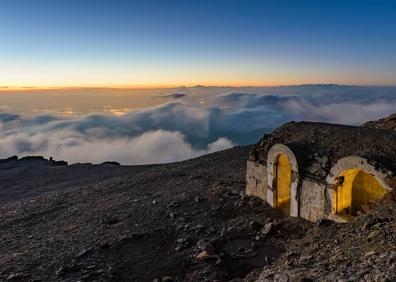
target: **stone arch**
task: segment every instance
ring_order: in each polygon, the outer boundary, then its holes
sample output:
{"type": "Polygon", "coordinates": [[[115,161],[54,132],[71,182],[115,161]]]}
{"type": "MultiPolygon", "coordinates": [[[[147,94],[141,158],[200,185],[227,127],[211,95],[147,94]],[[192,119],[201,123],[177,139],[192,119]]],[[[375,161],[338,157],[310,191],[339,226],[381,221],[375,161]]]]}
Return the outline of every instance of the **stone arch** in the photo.
{"type": "Polygon", "coordinates": [[[338,160],[336,164],[332,167],[326,179],[327,185],[327,194],[330,201],[331,214],[330,217],[334,217],[337,219],[336,201],[336,197],[335,188],[337,184],[337,180],[338,176],[342,175],[348,172],[348,171],[352,173],[357,170],[361,171],[374,177],[375,179],[382,187],[387,193],[393,189],[387,184],[386,179],[392,175],[390,171],[383,169],[379,170],[377,165],[374,163],[370,163],[367,159],[355,156],[348,156],[338,160]]]}
{"type": "Polygon", "coordinates": [[[278,158],[281,155],[285,155],[290,162],[291,168],[290,208],[290,215],[295,217],[299,216],[298,190],[299,178],[299,173],[297,160],[295,155],[291,149],[285,145],[281,144],[274,144],[268,152],[267,157],[267,172],[268,178],[267,201],[271,206],[276,207],[276,189],[277,185],[276,170],[278,158]]]}

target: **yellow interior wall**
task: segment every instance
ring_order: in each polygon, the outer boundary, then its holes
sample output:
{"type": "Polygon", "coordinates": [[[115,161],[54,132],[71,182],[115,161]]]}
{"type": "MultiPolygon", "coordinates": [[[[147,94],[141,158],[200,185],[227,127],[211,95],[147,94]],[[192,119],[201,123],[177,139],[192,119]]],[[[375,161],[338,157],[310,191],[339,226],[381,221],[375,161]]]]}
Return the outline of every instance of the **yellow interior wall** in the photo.
{"type": "Polygon", "coordinates": [[[290,208],[291,186],[291,177],[292,171],[290,162],[287,156],[283,154],[280,154],[277,159],[276,172],[276,207],[280,209],[285,215],[290,215],[290,208]]]}
{"type": "Polygon", "coordinates": [[[353,216],[357,215],[357,211],[361,209],[362,205],[366,204],[370,201],[381,199],[385,195],[386,191],[377,180],[375,177],[357,168],[344,171],[338,178],[338,182],[335,193],[335,205],[332,210],[337,214],[349,216],[353,216]]]}
{"type": "Polygon", "coordinates": [[[360,170],[356,176],[353,183],[352,190],[352,205],[351,209],[352,211],[352,215],[356,215],[357,211],[359,210],[361,206],[366,204],[370,201],[374,201],[377,200],[382,199],[385,194],[386,194],[386,190],[382,186],[375,177],[361,170],[360,170]]]}
{"type": "Polygon", "coordinates": [[[335,201],[335,213],[338,214],[350,214],[350,211],[352,203],[352,189],[353,181],[355,177],[358,173],[360,169],[350,169],[352,170],[347,170],[338,176],[339,183],[336,188],[335,201]]]}

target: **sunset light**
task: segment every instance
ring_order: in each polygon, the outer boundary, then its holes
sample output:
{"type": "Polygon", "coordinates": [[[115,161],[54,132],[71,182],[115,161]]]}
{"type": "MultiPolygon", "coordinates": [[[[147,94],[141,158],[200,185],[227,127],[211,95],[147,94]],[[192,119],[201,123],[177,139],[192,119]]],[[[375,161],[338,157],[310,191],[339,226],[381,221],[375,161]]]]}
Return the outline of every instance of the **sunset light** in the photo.
{"type": "Polygon", "coordinates": [[[271,282],[396,281],[396,0],[0,0],[0,282],[75,282],[271,282]]]}

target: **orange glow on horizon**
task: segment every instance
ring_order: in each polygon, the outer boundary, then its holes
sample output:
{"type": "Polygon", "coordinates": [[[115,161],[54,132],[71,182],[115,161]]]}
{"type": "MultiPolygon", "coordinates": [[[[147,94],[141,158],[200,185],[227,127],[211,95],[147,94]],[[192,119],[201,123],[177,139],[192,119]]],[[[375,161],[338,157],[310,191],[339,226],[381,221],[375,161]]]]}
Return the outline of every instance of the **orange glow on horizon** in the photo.
{"type": "MultiPolygon", "coordinates": [[[[186,87],[194,87],[198,86],[209,87],[272,87],[291,86],[309,84],[345,84],[331,81],[329,82],[291,81],[282,83],[276,82],[231,82],[203,83],[199,82],[191,83],[181,83],[159,84],[121,84],[123,85],[111,84],[104,85],[96,84],[88,84],[80,85],[76,84],[60,85],[18,85],[4,86],[0,85],[0,92],[16,92],[14,91],[26,92],[58,90],[60,91],[65,90],[77,90],[92,89],[103,90],[107,89],[118,90],[133,90],[168,89],[186,87]]],[[[367,84],[355,83],[349,85],[372,86],[395,86],[395,84],[367,84]]]]}
{"type": "Polygon", "coordinates": [[[49,90],[62,90],[85,89],[118,89],[125,90],[132,89],[130,90],[149,89],[164,89],[169,88],[192,87],[198,86],[211,87],[268,87],[275,86],[290,85],[290,83],[265,83],[261,82],[239,83],[228,82],[208,83],[203,83],[198,82],[194,83],[183,83],[161,84],[145,84],[123,85],[97,85],[93,84],[85,85],[53,85],[21,86],[17,85],[7,86],[0,86],[0,92],[26,91],[49,90]]]}

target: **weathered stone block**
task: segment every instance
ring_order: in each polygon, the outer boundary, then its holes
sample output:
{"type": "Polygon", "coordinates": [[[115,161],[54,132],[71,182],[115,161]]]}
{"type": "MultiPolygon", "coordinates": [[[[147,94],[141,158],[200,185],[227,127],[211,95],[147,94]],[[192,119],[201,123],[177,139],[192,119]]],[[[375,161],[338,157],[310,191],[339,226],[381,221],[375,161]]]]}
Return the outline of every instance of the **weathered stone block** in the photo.
{"type": "Polygon", "coordinates": [[[317,181],[308,179],[303,179],[301,184],[300,197],[300,216],[308,220],[312,221],[316,221],[319,219],[325,218],[324,208],[325,206],[325,199],[326,185],[317,181]]]}
{"type": "Polygon", "coordinates": [[[247,162],[247,170],[246,183],[247,181],[246,190],[246,195],[259,197],[260,198],[264,200],[266,200],[267,190],[267,168],[265,165],[249,160],[247,162]]]}

